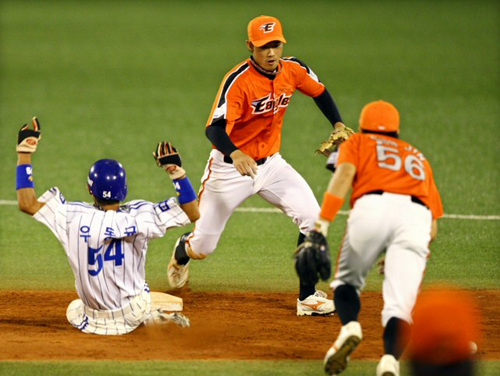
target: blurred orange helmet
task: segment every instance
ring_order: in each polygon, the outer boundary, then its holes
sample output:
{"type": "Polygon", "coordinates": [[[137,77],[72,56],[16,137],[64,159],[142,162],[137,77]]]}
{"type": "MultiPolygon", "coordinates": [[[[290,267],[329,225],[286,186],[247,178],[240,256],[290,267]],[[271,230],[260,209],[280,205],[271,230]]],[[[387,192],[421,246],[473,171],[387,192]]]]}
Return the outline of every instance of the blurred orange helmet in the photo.
{"type": "Polygon", "coordinates": [[[410,359],[428,364],[448,364],[472,358],[477,348],[477,343],[481,340],[480,315],[476,302],[471,294],[466,291],[454,289],[438,289],[425,291],[421,293],[414,308],[412,333],[408,344],[407,353],[410,359]]]}
{"type": "Polygon", "coordinates": [[[366,130],[380,132],[395,132],[399,131],[399,126],[400,120],[399,113],[395,106],[388,102],[381,100],[367,103],[363,108],[360,115],[359,123],[362,130],[366,130]]]}

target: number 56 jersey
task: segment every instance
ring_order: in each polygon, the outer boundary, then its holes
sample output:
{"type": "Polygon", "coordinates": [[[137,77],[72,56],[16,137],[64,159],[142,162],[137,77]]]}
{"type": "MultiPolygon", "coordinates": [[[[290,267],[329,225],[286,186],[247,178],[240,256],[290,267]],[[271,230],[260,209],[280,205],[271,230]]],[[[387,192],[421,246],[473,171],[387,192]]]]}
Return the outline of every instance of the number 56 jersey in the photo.
{"type": "Polygon", "coordinates": [[[173,198],[159,203],[138,200],[129,202],[121,206],[118,211],[104,211],[90,204],[82,202],[67,202],[58,188],[51,188],[40,197],[38,201],[47,203],[34,215],[35,219],[49,227],[63,246],[74,274],[77,293],[86,306],[100,310],[114,310],[126,306],[132,299],[143,291],[146,283],[145,274],[146,255],[149,240],[163,236],[168,228],[181,226],[190,223],[189,219],[173,198]]]}
{"type": "Polygon", "coordinates": [[[351,207],[353,207],[356,200],[365,194],[375,191],[380,191],[417,197],[431,210],[433,219],[440,218],[443,214],[443,209],[441,199],[433,177],[433,173],[430,164],[421,152],[408,143],[397,138],[379,134],[365,133],[356,133],[340,146],[338,160],[338,165],[347,162],[354,164],[356,168],[356,175],[353,182],[353,190],[351,196],[351,207]]]}

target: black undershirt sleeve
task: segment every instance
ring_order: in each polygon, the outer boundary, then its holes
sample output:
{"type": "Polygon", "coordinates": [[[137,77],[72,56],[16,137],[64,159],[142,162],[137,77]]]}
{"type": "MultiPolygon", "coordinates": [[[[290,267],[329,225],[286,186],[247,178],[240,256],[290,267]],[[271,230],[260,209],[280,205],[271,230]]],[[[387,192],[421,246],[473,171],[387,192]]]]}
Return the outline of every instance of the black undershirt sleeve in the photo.
{"type": "Polygon", "coordinates": [[[226,131],[226,119],[220,119],[210,125],[206,129],[206,136],[219,151],[228,156],[234,151],[238,149],[231,140],[228,135],[226,131]]]}
{"type": "Polygon", "coordinates": [[[333,126],[337,122],[342,122],[342,119],[338,109],[332,97],[326,87],[322,94],[318,96],[313,98],[315,102],[318,107],[333,126]]]}
{"type": "MultiPolygon", "coordinates": [[[[234,151],[238,149],[230,139],[225,129],[226,125],[226,119],[220,119],[206,128],[206,136],[219,151],[228,156],[234,151]]],[[[324,92],[319,96],[314,98],[315,103],[325,116],[331,123],[333,125],[337,122],[342,122],[341,116],[333,99],[327,89],[325,88],[324,92]]]]}

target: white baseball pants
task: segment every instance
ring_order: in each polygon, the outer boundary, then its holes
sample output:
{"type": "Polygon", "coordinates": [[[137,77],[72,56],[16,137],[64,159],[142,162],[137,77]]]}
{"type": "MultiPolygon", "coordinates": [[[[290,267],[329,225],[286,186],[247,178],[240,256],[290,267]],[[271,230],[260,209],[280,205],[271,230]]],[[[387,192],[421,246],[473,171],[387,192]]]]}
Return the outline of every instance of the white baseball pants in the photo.
{"type": "Polygon", "coordinates": [[[227,222],[234,211],[242,202],[251,196],[257,194],[265,200],[281,210],[290,217],[303,234],[313,228],[319,214],[320,207],[311,189],[302,176],[285,161],[279,153],[269,156],[265,163],[259,166],[257,176],[253,179],[247,176],[242,176],[231,163],[224,162],[222,153],[214,149],[211,153],[203,176],[199,202],[200,218],[196,223],[193,233],[188,239],[189,247],[188,253],[190,257],[199,259],[205,257],[214,251],[227,222]]]}
{"type": "Polygon", "coordinates": [[[151,300],[149,292],[144,291],[132,299],[129,305],[117,310],[95,310],[85,305],[81,299],[76,299],[69,304],[66,314],[68,321],[75,327],[85,333],[104,335],[119,335],[128,333],[134,330],[144,322],[151,319],[151,300]]]}
{"type": "Polygon", "coordinates": [[[349,284],[355,287],[359,294],[365,283],[365,278],[379,256],[385,251],[385,264],[383,288],[384,307],[382,313],[382,324],[384,328],[391,317],[395,317],[411,323],[411,315],[423,277],[429,252],[429,247],[432,219],[431,211],[424,206],[410,201],[412,196],[388,193],[384,193],[380,195],[367,194],[356,201],[348,219],[346,233],[340,251],[335,278],[331,285],[333,289],[343,284],[349,284]]]}

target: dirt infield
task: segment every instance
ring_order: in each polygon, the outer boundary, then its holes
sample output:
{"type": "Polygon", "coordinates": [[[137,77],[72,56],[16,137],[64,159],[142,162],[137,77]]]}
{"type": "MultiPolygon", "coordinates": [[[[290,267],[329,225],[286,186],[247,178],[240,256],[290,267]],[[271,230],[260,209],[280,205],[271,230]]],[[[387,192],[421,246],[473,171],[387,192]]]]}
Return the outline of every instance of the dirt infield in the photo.
{"type": "MultiPolygon", "coordinates": [[[[38,291],[0,291],[0,360],[126,360],[263,359],[275,360],[286,359],[321,359],[337,335],[340,323],[336,316],[324,317],[296,317],[295,312],[295,294],[239,292],[224,293],[183,291],[175,294],[184,298],[184,312],[191,320],[191,328],[183,329],[170,325],[152,329],[143,327],[125,336],[99,336],[82,334],[67,323],[65,316],[66,305],[77,296],[74,292],[38,291]]],[[[381,294],[365,292],[362,296],[362,311],[360,318],[365,338],[353,355],[353,359],[378,359],[382,354],[380,312],[382,307],[381,294]]],[[[482,310],[484,342],[480,345],[479,353],[483,359],[500,359],[500,292],[495,290],[481,290],[473,292],[482,310]]]]}

